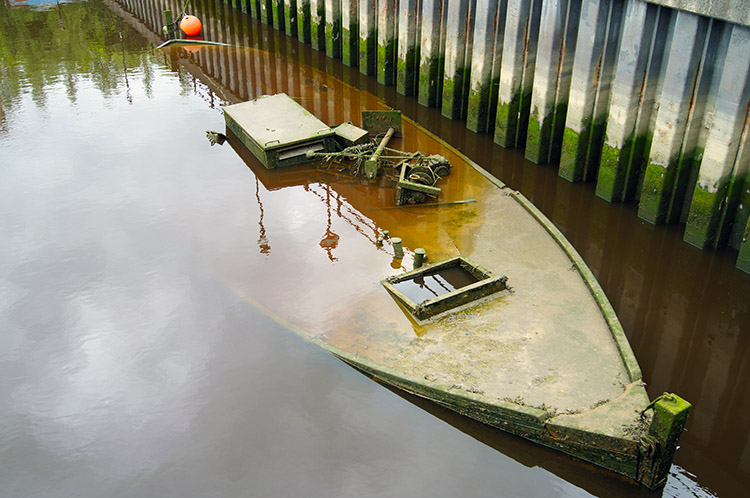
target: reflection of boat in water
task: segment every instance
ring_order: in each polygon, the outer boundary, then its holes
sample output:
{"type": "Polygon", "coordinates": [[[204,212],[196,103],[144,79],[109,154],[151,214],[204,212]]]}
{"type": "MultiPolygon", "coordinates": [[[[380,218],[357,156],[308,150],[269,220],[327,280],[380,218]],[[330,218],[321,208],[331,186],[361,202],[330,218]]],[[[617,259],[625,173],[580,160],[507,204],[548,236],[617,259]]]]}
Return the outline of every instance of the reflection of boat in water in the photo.
{"type": "Polygon", "coordinates": [[[259,267],[267,282],[262,289],[239,290],[273,317],[355,367],[391,385],[429,399],[472,418],[607,468],[653,488],[665,481],[690,404],[671,394],[649,401],[637,362],[615,313],[585,263],[561,234],[528,200],[489,175],[471,161],[412,122],[405,120],[401,148],[446,156],[454,167],[442,190],[440,203],[473,198],[475,203],[393,208],[394,187],[384,181],[371,182],[337,170],[305,166],[265,170],[228,129],[229,142],[270,192],[299,187],[326,206],[327,220],[318,210],[287,204],[290,221],[301,228],[284,241],[288,256],[259,267]],[[425,248],[431,265],[414,270],[415,248],[425,248]],[[401,259],[387,238],[382,242],[386,230],[403,241],[405,255],[401,259]],[[326,255],[324,263],[309,254],[322,249],[326,255]],[[313,226],[318,228],[314,238],[307,234],[313,226]]]}

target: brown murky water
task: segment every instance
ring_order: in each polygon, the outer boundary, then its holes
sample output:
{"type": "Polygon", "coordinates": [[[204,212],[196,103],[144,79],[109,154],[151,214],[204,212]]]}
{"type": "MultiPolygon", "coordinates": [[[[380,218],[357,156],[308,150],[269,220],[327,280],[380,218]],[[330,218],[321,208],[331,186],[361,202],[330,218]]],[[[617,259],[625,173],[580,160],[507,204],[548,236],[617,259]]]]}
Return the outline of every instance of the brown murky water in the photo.
{"type": "MultiPolygon", "coordinates": [[[[198,1],[195,10],[204,22],[204,38],[257,49],[208,47],[150,52],[164,7],[178,12],[177,3],[126,3],[143,24],[108,0],[64,4],[40,10],[5,0],[0,7],[0,287],[0,376],[0,491],[3,496],[445,496],[745,496],[750,490],[750,399],[745,385],[750,381],[750,277],[736,270],[724,251],[700,252],[683,243],[678,229],[640,223],[632,205],[607,204],[594,196],[592,187],[559,181],[553,167],[540,167],[428,109],[215,1],[198,1]],[[348,118],[363,106],[392,105],[449,142],[533,201],[568,237],[595,273],[619,315],[654,396],[666,390],[678,393],[695,404],[669,481],[662,492],[647,492],[607,473],[461,417],[422,400],[388,390],[276,325],[227,284],[227,275],[256,289],[273,276],[263,273],[269,259],[287,262],[291,277],[297,264],[331,265],[356,253],[356,244],[340,243],[349,233],[373,245],[378,226],[340,191],[292,171],[276,174],[249,168],[231,144],[213,148],[203,136],[206,129],[224,130],[219,104],[286,91],[330,125],[348,118]],[[301,213],[320,212],[320,225],[303,224],[301,213]]],[[[314,307],[315,286],[299,281],[311,290],[305,300],[290,300],[289,307],[314,307]]]]}

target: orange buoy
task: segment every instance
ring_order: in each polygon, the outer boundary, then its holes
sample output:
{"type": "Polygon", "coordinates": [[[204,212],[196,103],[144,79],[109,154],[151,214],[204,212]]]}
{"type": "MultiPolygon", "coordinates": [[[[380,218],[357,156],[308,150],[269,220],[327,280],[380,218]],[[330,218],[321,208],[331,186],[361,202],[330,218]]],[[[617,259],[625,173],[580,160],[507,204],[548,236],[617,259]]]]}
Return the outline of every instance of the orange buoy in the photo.
{"type": "Polygon", "coordinates": [[[187,15],[182,18],[179,25],[181,30],[188,36],[194,36],[198,35],[201,31],[202,27],[201,21],[195,16],[191,15],[187,15]]]}

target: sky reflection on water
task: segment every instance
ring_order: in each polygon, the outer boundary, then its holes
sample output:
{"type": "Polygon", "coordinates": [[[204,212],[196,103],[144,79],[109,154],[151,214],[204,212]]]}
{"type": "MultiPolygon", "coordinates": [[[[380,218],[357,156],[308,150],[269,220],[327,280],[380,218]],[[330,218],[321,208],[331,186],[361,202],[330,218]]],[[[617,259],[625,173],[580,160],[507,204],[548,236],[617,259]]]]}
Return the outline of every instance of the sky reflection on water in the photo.
{"type": "MultiPolygon", "coordinates": [[[[210,147],[203,133],[224,128],[217,93],[161,53],[143,53],[149,44],[98,1],[64,5],[65,31],[59,33],[58,13],[2,8],[4,34],[0,72],[0,227],[4,242],[0,251],[0,325],[5,343],[0,355],[0,488],[6,496],[141,496],[145,495],[238,496],[514,496],[659,495],[635,488],[605,473],[433,407],[421,409],[415,400],[396,395],[279,327],[224,284],[227,268],[262,280],[261,262],[293,252],[288,234],[306,230],[315,245],[326,234],[326,204],[301,186],[267,191],[229,146],[210,147]],[[20,39],[23,23],[44,20],[36,44],[20,39]],[[321,226],[302,226],[294,211],[318,209],[321,214],[321,226]]],[[[676,467],[663,495],[710,496],[687,471],[676,467]]],[[[346,255],[346,245],[327,250],[317,246],[315,263],[346,255]]],[[[333,231],[340,235],[352,226],[335,217],[333,231]]],[[[226,59],[230,53],[206,48],[204,52],[226,59]]],[[[733,476],[742,486],[748,476],[733,476]]]]}

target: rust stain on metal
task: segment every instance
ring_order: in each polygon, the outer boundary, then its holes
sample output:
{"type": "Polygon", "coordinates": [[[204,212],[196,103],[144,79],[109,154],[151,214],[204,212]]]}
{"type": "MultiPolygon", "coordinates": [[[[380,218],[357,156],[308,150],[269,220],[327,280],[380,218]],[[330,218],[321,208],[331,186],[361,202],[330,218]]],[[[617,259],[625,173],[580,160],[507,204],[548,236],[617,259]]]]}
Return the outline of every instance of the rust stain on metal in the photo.
{"type": "Polygon", "coordinates": [[[696,95],[698,75],[699,73],[700,67],[697,67],[694,72],[693,80],[692,84],[690,100],[688,106],[688,113],[687,111],[688,116],[692,116],[696,100],[696,95]]]}
{"type": "Polygon", "coordinates": [[[638,95],[638,104],[640,107],[643,103],[645,95],[645,91],[647,79],[647,70],[644,70],[642,76],[641,83],[638,95]]]}
{"type": "Polygon", "coordinates": [[[592,84],[593,84],[593,87],[598,87],[601,76],[601,71],[603,60],[603,58],[604,52],[602,51],[599,56],[597,64],[595,68],[594,76],[592,84]]]}
{"type": "Polygon", "coordinates": [[[524,34],[523,39],[524,47],[522,55],[522,62],[524,66],[528,57],[530,42],[529,38],[530,38],[529,30],[530,26],[530,15],[525,24],[524,30],[524,34]]]}
{"type": "Polygon", "coordinates": [[[557,68],[557,74],[560,75],[562,71],[563,63],[565,57],[566,49],[566,45],[565,40],[563,40],[559,53],[558,63],[557,68]]]}

